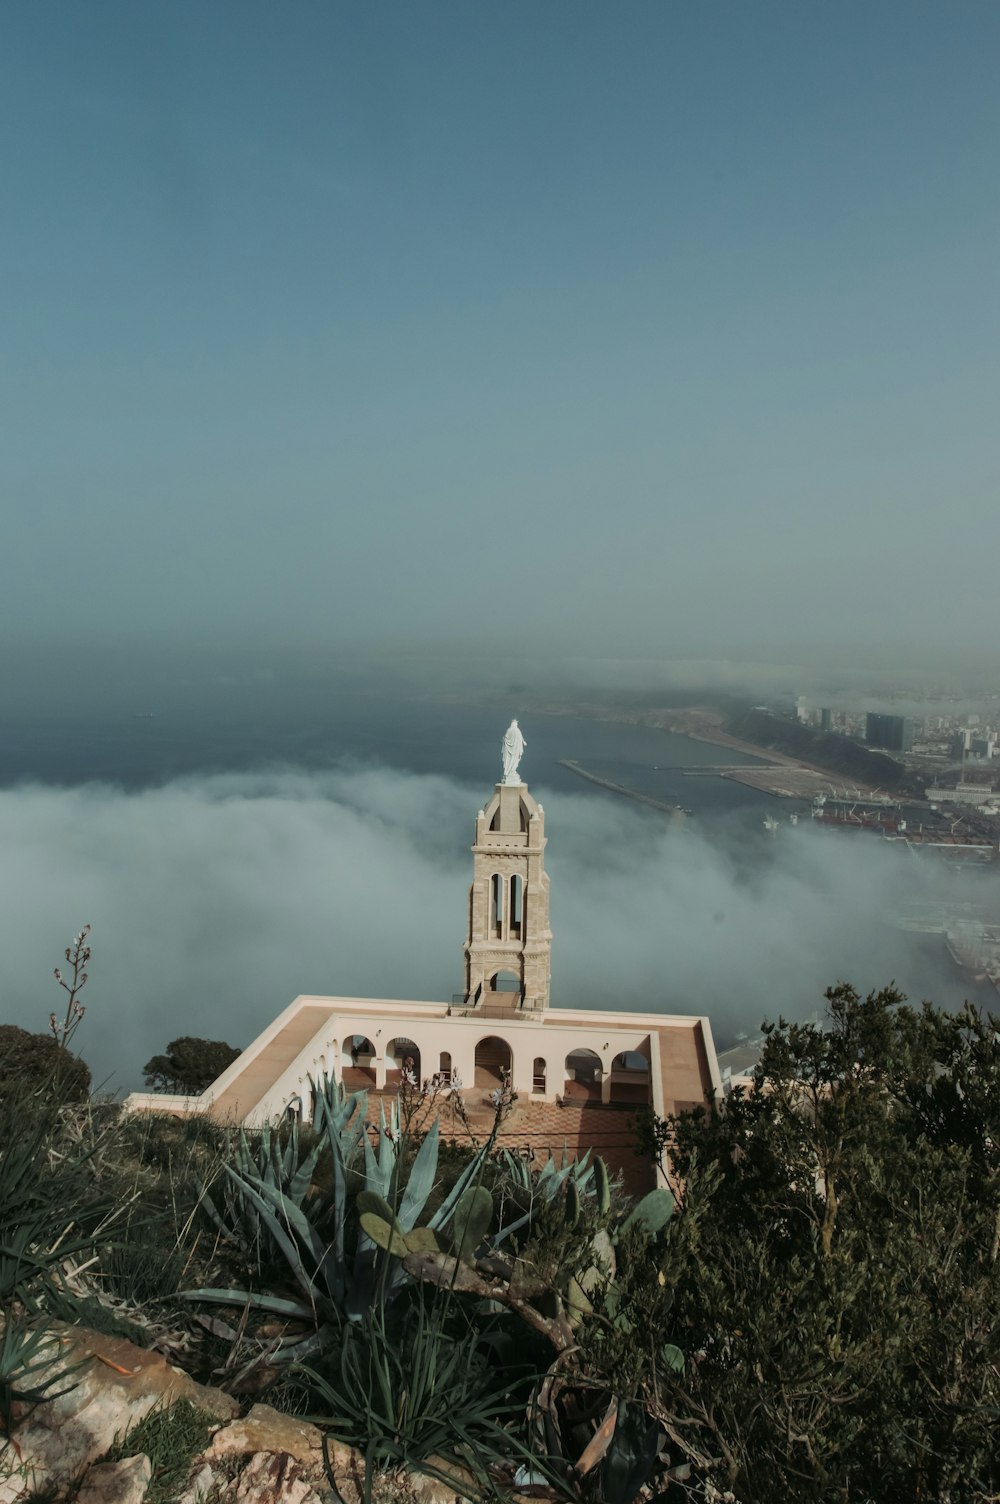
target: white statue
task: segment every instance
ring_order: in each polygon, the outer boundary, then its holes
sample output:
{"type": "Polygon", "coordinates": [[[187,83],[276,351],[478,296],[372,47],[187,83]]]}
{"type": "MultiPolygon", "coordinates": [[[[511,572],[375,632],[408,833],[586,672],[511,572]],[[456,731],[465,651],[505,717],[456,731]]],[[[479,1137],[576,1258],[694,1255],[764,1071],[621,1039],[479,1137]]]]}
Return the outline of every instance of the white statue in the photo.
{"type": "Polygon", "coordinates": [[[503,773],[503,783],[516,785],[522,782],[518,775],[518,764],[523,754],[526,743],[519,729],[517,720],[513,719],[503,738],[502,747],[503,773]]]}

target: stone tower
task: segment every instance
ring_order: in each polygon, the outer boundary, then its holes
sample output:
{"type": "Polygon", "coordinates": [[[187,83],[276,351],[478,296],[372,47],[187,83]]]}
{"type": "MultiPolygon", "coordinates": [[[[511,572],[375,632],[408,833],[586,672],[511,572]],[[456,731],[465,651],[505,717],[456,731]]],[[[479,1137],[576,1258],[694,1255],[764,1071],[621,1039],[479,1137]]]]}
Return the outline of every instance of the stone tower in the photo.
{"type": "Polygon", "coordinates": [[[539,1011],[548,1007],[550,987],[549,881],[542,864],[545,843],[543,811],[522,783],[497,783],[493,798],[477,816],[473,880],[470,891],[469,926],[466,947],[466,1006],[539,1011]]]}

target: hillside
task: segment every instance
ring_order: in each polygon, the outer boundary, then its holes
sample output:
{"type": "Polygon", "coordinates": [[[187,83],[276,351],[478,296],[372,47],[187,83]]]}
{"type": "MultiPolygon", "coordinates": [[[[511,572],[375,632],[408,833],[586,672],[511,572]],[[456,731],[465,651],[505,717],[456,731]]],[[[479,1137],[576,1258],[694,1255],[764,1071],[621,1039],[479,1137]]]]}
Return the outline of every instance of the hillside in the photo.
{"type": "Polygon", "coordinates": [[[901,793],[907,791],[910,786],[905,766],[886,754],[871,750],[844,735],[820,731],[792,720],[781,718],[759,708],[734,714],[726,725],[729,734],[741,740],[834,772],[847,779],[901,793]]]}

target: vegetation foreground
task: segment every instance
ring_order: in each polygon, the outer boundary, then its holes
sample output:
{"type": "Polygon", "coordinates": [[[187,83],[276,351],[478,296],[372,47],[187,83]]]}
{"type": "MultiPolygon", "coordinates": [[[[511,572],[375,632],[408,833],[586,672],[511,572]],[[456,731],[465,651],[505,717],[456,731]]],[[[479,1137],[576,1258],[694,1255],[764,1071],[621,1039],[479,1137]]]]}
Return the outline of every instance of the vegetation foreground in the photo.
{"type": "MultiPolygon", "coordinates": [[[[862,999],[847,985],[830,991],[824,1025],[773,1024],[751,1087],[720,1106],[664,1122],[647,1113],[635,1126],[672,1185],[630,1205],[599,1159],[529,1168],[494,1143],[510,1097],[502,1094],[492,1135],[460,1147],[440,1140],[434,1089],[406,1084],[376,1133],[365,1129],[366,1097],[317,1081],[313,1121],[248,1135],[201,1120],[124,1116],[116,1105],[79,1102],[82,1074],[63,1059],[80,1009],[71,985],[67,1029],[30,1069],[0,1074],[0,1480],[19,1468],[10,1435],[22,1417],[76,1379],[42,1370],[47,1324],[61,1319],[158,1349],[197,1380],[312,1420],[328,1448],[346,1442],[364,1453],[369,1496],[380,1474],[427,1472],[490,1501],[526,1487],[537,1496],[625,1504],[632,1500],[985,1501],[998,1496],[998,1253],[1000,1249],[1000,1053],[994,1021],[909,1006],[891,989],[862,999]]],[[[176,1498],[207,1428],[179,1410],[168,1443],[136,1439],[132,1451],[155,1450],[150,1504],[176,1498]]]]}

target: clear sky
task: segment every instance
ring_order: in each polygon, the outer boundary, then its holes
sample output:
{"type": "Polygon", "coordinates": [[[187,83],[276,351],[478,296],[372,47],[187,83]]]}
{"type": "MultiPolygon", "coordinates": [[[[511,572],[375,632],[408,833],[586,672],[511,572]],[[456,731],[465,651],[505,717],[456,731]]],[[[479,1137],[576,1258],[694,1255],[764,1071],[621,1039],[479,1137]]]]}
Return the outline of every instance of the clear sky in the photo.
{"type": "Polygon", "coordinates": [[[521,654],[545,643],[609,655],[761,642],[981,641],[995,619],[1000,541],[1000,4],[995,0],[851,0],[463,3],[308,0],[7,0],[0,8],[0,484],[4,507],[0,607],[4,652],[35,639],[323,643],[366,638],[461,641],[487,630],[521,654]]]}

